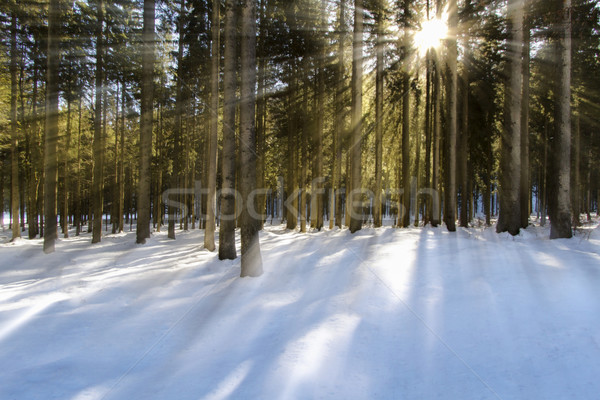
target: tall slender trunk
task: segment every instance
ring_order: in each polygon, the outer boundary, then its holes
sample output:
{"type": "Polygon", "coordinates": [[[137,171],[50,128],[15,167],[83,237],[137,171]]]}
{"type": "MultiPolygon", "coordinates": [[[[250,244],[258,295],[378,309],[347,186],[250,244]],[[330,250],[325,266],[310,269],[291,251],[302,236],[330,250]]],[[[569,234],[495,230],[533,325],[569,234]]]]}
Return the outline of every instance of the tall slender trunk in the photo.
{"type": "Polygon", "coordinates": [[[403,81],[402,119],[402,188],[403,192],[402,197],[402,209],[398,209],[400,213],[398,223],[398,227],[408,227],[410,223],[410,187],[411,183],[410,164],[410,78],[408,74],[404,72],[403,81]]]}
{"type": "MultiPolygon", "coordinates": [[[[431,184],[432,188],[435,192],[435,196],[440,197],[439,172],[440,174],[440,150],[441,128],[441,92],[442,88],[441,79],[441,63],[438,57],[435,61],[433,75],[433,95],[434,99],[433,106],[433,126],[432,151],[433,155],[432,160],[432,171],[431,184]]],[[[440,208],[436,209],[432,207],[431,214],[431,223],[432,227],[437,227],[440,223],[440,208]]]]}
{"type": "Polygon", "coordinates": [[[46,96],[46,126],[44,160],[45,179],[44,184],[44,210],[45,218],[44,253],[54,252],[54,243],[57,237],[56,206],[58,171],[57,165],[58,123],[59,90],[58,82],[60,59],[60,7],[59,0],[51,0],[49,8],[48,43],[48,62],[46,96]]]}
{"type": "Polygon", "coordinates": [[[531,35],[529,23],[529,17],[525,15],[523,31],[523,78],[522,101],[521,124],[521,166],[520,189],[520,199],[521,227],[526,229],[529,224],[529,217],[531,212],[530,205],[530,196],[531,184],[529,154],[529,108],[530,80],[530,37],[531,35]]]}
{"type": "Polygon", "coordinates": [[[468,124],[469,112],[469,77],[465,65],[465,70],[463,76],[463,80],[462,115],[462,119],[460,139],[460,192],[461,196],[460,219],[460,226],[464,227],[468,227],[469,219],[468,208],[471,195],[468,190],[469,182],[468,170],[469,154],[469,128],[468,124]]]}
{"type": "MultiPolygon", "coordinates": [[[[114,130],[114,150],[113,171],[111,187],[112,201],[111,215],[112,231],[113,234],[117,233],[118,229],[119,196],[118,177],[119,144],[119,121],[120,123],[119,108],[120,104],[119,97],[119,82],[117,82],[116,89],[115,111],[114,130]]],[[[123,88],[121,86],[121,92],[123,92],[123,88]]]]}
{"type": "Polygon", "coordinates": [[[126,87],[124,82],[122,82],[122,88],[123,94],[121,100],[121,119],[120,142],[120,157],[119,161],[118,184],[118,190],[119,194],[118,203],[118,232],[123,232],[124,228],[124,213],[125,191],[124,186],[125,178],[124,180],[125,160],[125,130],[126,98],[125,100],[126,87]]]}
{"type": "Polygon", "coordinates": [[[64,150],[63,157],[63,165],[64,181],[63,204],[62,223],[63,223],[62,230],[65,239],[69,237],[68,229],[69,229],[68,219],[69,213],[69,170],[69,150],[71,146],[71,100],[69,97],[67,100],[67,112],[66,135],[66,146],[64,150]]]}
{"type": "Polygon", "coordinates": [[[236,210],[235,187],[236,155],[236,144],[235,131],[236,101],[235,97],[236,87],[236,16],[234,0],[226,0],[225,6],[224,59],[224,75],[223,79],[224,95],[223,126],[223,145],[221,207],[221,212],[219,240],[219,259],[233,259],[237,258],[235,243],[235,218],[236,210]]]}
{"type": "Polygon", "coordinates": [[[204,239],[204,247],[211,252],[215,250],[216,208],[216,192],[217,158],[218,122],[219,95],[219,69],[220,49],[219,34],[220,30],[219,15],[220,1],[213,0],[212,5],[212,19],[211,34],[212,38],[211,57],[210,107],[210,119],[208,145],[208,179],[207,218],[204,239]]]}
{"type": "Polygon", "coordinates": [[[373,221],[374,227],[380,227],[382,224],[381,205],[382,179],[382,149],[383,127],[383,104],[384,78],[383,74],[384,60],[384,46],[383,17],[384,7],[382,1],[378,1],[376,13],[376,94],[375,98],[376,106],[375,137],[375,156],[376,160],[375,169],[375,190],[373,216],[373,221]]]}
{"type": "Polygon", "coordinates": [[[507,231],[512,235],[518,235],[521,225],[520,190],[521,166],[521,144],[522,80],[523,8],[524,0],[510,0],[508,5],[509,13],[509,39],[508,52],[509,60],[507,66],[508,81],[506,86],[505,105],[504,128],[501,144],[500,177],[500,213],[496,229],[498,233],[507,231]]]}
{"type": "MultiPolygon", "coordinates": [[[[10,72],[11,80],[10,110],[11,128],[11,213],[12,241],[21,237],[19,219],[19,178],[18,145],[19,147],[17,112],[17,74],[18,70],[17,61],[17,19],[16,10],[13,10],[11,18],[10,72]]],[[[55,42],[49,41],[49,46],[55,42]]],[[[54,242],[52,238],[52,252],[54,242]]]]}
{"type": "MultiPolygon", "coordinates": [[[[173,169],[171,177],[170,187],[173,192],[178,190],[181,174],[181,140],[183,129],[182,117],[183,113],[183,51],[184,25],[183,20],[185,13],[185,0],[180,0],[179,9],[178,34],[177,73],[175,115],[175,125],[173,143],[174,141],[173,154],[173,169]]],[[[168,228],[168,238],[175,239],[175,229],[177,209],[173,203],[175,202],[172,198],[168,198],[168,211],[169,215],[168,228]]],[[[180,197],[180,193],[173,193],[172,196],[180,197]]]]}
{"type": "MultiPolygon", "coordinates": [[[[267,119],[266,77],[268,51],[266,41],[269,35],[268,28],[267,15],[271,14],[269,10],[269,4],[267,0],[260,0],[260,13],[259,17],[260,23],[259,31],[258,58],[258,89],[256,130],[257,150],[257,189],[265,190],[265,170],[267,119]]],[[[261,216],[259,223],[259,229],[262,230],[266,217],[265,213],[266,209],[266,193],[261,192],[257,195],[256,202],[258,205],[258,211],[261,216]]]]}
{"type": "Polygon", "coordinates": [[[78,104],[78,122],[77,145],[77,152],[76,187],[74,194],[74,223],[76,232],[76,236],[79,236],[81,229],[81,193],[81,149],[82,127],[82,109],[83,95],[84,94],[80,93],[78,104]]]}
{"type": "Polygon", "coordinates": [[[287,180],[286,219],[286,223],[287,229],[295,230],[297,226],[298,208],[297,190],[298,186],[297,167],[298,164],[296,159],[297,155],[297,127],[296,123],[297,118],[296,114],[297,100],[297,67],[292,60],[289,73],[288,102],[288,109],[287,162],[288,160],[287,180]]]}
{"type": "Polygon", "coordinates": [[[444,223],[445,221],[448,231],[456,231],[456,211],[457,207],[456,182],[456,169],[457,165],[456,158],[457,154],[456,149],[457,143],[458,117],[458,103],[457,98],[458,94],[457,61],[457,40],[456,36],[458,27],[458,12],[456,0],[450,0],[448,4],[449,8],[449,27],[450,37],[448,40],[448,66],[449,70],[448,77],[448,124],[446,140],[446,183],[444,188],[445,204],[444,223]]]}
{"type": "Polygon", "coordinates": [[[152,142],[153,114],[153,81],[155,29],[155,4],[154,0],[144,0],[144,7],[142,41],[142,70],[141,93],[140,138],[139,148],[140,154],[139,175],[137,205],[138,215],[136,237],[136,243],[143,244],[150,235],[150,202],[151,172],[152,142]]]}
{"type": "Polygon", "coordinates": [[[250,196],[256,185],[256,145],[255,118],[256,96],[255,90],[256,78],[256,7],[253,0],[244,0],[242,8],[241,73],[241,82],[240,91],[241,95],[240,114],[240,157],[242,169],[241,174],[241,192],[244,205],[242,212],[241,241],[241,277],[249,276],[255,277],[262,275],[262,260],[260,251],[259,234],[255,213],[249,209],[250,196]]]}
{"type": "Polygon", "coordinates": [[[571,201],[570,192],[571,157],[571,64],[571,29],[571,0],[559,0],[562,7],[562,18],[559,29],[560,35],[558,42],[559,63],[558,68],[559,76],[556,95],[557,105],[555,115],[556,129],[552,152],[553,156],[553,166],[552,170],[553,190],[549,195],[554,198],[549,204],[553,207],[550,211],[551,225],[550,239],[572,237],[571,201]]]}
{"type": "Polygon", "coordinates": [[[339,0],[339,22],[338,27],[339,31],[338,46],[338,55],[337,74],[335,98],[335,105],[336,113],[332,154],[333,164],[333,169],[334,183],[333,183],[335,202],[335,225],[342,228],[342,199],[341,188],[342,154],[342,139],[344,136],[344,116],[345,60],[344,53],[345,29],[345,8],[346,0],[339,0]]]}
{"type": "Polygon", "coordinates": [[[581,224],[580,214],[581,214],[581,149],[580,120],[579,109],[576,111],[575,118],[575,122],[573,162],[573,172],[572,195],[572,208],[573,212],[572,223],[573,227],[579,227],[581,224]]]}
{"type": "Polygon", "coordinates": [[[104,153],[102,133],[102,102],[103,84],[104,80],[103,75],[103,22],[104,18],[103,9],[103,0],[98,0],[97,5],[96,47],[95,100],[94,130],[93,151],[93,177],[92,190],[93,218],[92,243],[97,243],[101,241],[102,229],[103,195],[103,163],[104,153]]]}
{"type": "Polygon", "coordinates": [[[354,21],[353,44],[352,81],[352,90],[351,127],[352,131],[351,142],[351,180],[352,192],[347,195],[351,195],[351,209],[349,229],[352,234],[361,229],[362,223],[362,212],[360,202],[363,193],[360,193],[361,183],[361,170],[362,156],[361,152],[362,144],[362,94],[363,72],[363,20],[364,12],[362,0],[355,0],[354,21]]]}

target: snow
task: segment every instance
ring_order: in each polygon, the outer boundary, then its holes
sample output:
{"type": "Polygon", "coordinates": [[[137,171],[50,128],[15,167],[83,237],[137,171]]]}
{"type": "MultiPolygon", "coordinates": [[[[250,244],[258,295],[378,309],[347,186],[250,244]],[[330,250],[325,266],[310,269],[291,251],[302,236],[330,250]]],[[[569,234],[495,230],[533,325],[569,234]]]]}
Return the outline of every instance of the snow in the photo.
{"type": "Polygon", "coordinates": [[[259,278],[239,278],[239,260],[222,261],[202,248],[202,231],[179,232],[177,241],[168,240],[165,232],[155,233],[145,246],[135,245],[135,232],[105,236],[99,245],[91,245],[89,235],[58,240],[55,254],[43,255],[40,239],[0,243],[0,399],[10,399],[348,399],[593,399],[600,393],[600,232],[596,222],[569,240],[548,240],[548,228],[532,226],[516,237],[495,233],[493,228],[470,228],[451,233],[442,228],[364,229],[352,236],[345,228],[305,234],[287,231],[281,226],[269,226],[260,234],[265,274],[259,278]]]}

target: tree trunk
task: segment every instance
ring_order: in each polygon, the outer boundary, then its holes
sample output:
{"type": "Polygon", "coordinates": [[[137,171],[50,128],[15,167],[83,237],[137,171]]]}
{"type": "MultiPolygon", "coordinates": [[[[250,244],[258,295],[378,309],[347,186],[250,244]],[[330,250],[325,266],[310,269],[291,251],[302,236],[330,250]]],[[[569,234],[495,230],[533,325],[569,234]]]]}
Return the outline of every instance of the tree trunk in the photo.
{"type": "Polygon", "coordinates": [[[235,189],[236,154],[235,136],[236,98],[235,100],[236,86],[236,23],[235,0],[226,0],[225,8],[224,57],[224,75],[223,79],[224,93],[223,126],[223,145],[221,207],[221,212],[219,238],[219,259],[233,259],[237,258],[235,243],[236,208],[235,189]]]}
{"type": "Polygon", "coordinates": [[[523,0],[510,0],[508,5],[509,13],[509,38],[507,71],[508,81],[506,86],[504,128],[501,141],[500,178],[499,182],[500,206],[500,213],[496,229],[498,233],[507,231],[512,235],[518,235],[521,225],[520,191],[521,169],[521,127],[523,71],[522,61],[523,27],[523,10],[524,4],[523,0]]]}
{"type": "Polygon", "coordinates": [[[361,183],[361,167],[362,159],[361,155],[362,139],[362,103],[363,63],[362,59],[363,55],[363,19],[364,13],[362,0],[355,0],[353,44],[352,81],[351,130],[352,128],[351,147],[351,180],[352,192],[348,194],[351,198],[351,208],[349,229],[352,234],[361,229],[362,223],[362,212],[360,204],[362,193],[360,193],[361,183]]]}
{"type": "Polygon", "coordinates": [[[575,129],[573,163],[573,167],[572,200],[573,204],[572,205],[573,212],[572,223],[573,227],[579,227],[581,224],[580,213],[581,215],[581,176],[580,171],[581,151],[580,128],[580,120],[579,109],[575,116],[575,129]]]}
{"type": "Polygon", "coordinates": [[[375,136],[375,156],[376,160],[375,169],[375,185],[373,217],[373,223],[376,228],[382,226],[381,203],[382,181],[382,149],[383,127],[383,117],[384,65],[384,43],[383,20],[384,5],[382,1],[378,1],[376,13],[376,95],[375,99],[376,107],[375,136]]]}
{"type": "Polygon", "coordinates": [[[297,128],[296,124],[297,90],[298,86],[297,81],[297,68],[292,60],[289,73],[288,102],[288,112],[287,159],[288,163],[287,180],[287,197],[285,201],[286,207],[286,225],[287,229],[293,230],[297,228],[298,207],[297,190],[298,186],[297,167],[298,164],[296,160],[297,154],[296,144],[297,128]]]}
{"type": "Polygon", "coordinates": [[[571,161],[571,76],[571,15],[572,11],[571,0],[559,0],[562,7],[562,19],[559,31],[560,36],[558,43],[559,65],[558,64],[559,75],[557,93],[557,105],[555,121],[556,125],[555,137],[552,150],[554,162],[553,175],[549,178],[554,181],[553,192],[549,194],[554,198],[549,204],[553,207],[550,211],[551,227],[550,238],[572,238],[570,185],[571,161]]]}
{"type": "Polygon", "coordinates": [[[529,22],[529,18],[527,15],[524,20],[523,35],[523,78],[522,101],[521,126],[521,169],[520,196],[521,228],[527,228],[529,224],[529,217],[531,213],[530,204],[531,177],[530,172],[529,149],[529,107],[530,85],[530,41],[531,35],[529,22]]]}
{"type": "MultiPolygon", "coordinates": [[[[18,140],[17,101],[17,21],[16,10],[13,10],[11,18],[11,40],[10,57],[11,93],[10,97],[11,107],[10,112],[11,118],[11,218],[12,237],[11,241],[21,237],[19,218],[19,160],[18,149],[19,145],[18,140]]],[[[54,238],[52,238],[52,248],[48,251],[53,251],[54,238]]],[[[52,3],[55,7],[58,5],[52,3]]]]}
{"type": "Polygon", "coordinates": [[[469,182],[468,170],[469,152],[469,128],[468,124],[469,112],[469,76],[465,66],[463,78],[462,117],[462,121],[460,139],[460,190],[461,196],[460,219],[460,226],[464,227],[468,227],[469,219],[468,208],[471,195],[468,190],[469,182]]]}
{"type": "Polygon", "coordinates": [[[46,126],[44,160],[44,203],[45,225],[44,244],[43,248],[45,253],[54,253],[54,242],[57,237],[56,206],[58,172],[57,165],[58,123],[59,101],[59,90],[58,86],[60,59],[60,5],[58,0],[51,0],[49,7],[48,46],[48,60],[46,98],[46,126]]]}
{"type": "Polygon", "coordinates": [[[136,243],[141,244],[145,243],[146,239],[150,237],[150,201],[152,142],[153,114],[153,90],[154,49],[155,4],[154,0],[144,0],[144,18],[142,37],[143,41],[142,64],[141,101],[140,132],[140,141],[139,146],[140,156],[137,204],[138,215],[136,237],[136,243]]]}
{"type": "Polygon", "coordinates": [[[241,192],[244,205],[242,212],[241,241],[241,277],[249,276],[255,277],[262,275],[262,260],[260,250],[259,236],[255,208],[250,209],[252,202],[250,197],[256,185],[256,153],[255,120],[256,95],[255,91],[256,77],[256,8],[253,0],[244,0],[242,9],[241,72],[241,82],[240,91],[241,95],[240,114],[240,159],[242,168],[241,172],[241,192]]]}
{"type": "Polygon", "coordinates": [[[76,183],[76,187],[74,195],[74,223],[77,237],[80,234],[82,221],[81,220],[81,174],[81,152],[82,124],[82,110],[83,94],[81,93],[79,98],[78,105],[78,122],[77,145],[77,162],[76,183]]]}
{"type": "Polygon", "coordinates": [[[69,97],[67,100],[67,112],[66,135],[66,146],[64,150],[63,158],[64,188],[63,197],[62,230],[65,239],[69,237],[68,229],[69,229],[68,219],[69,213],[69,193],[68,189],[69,185],[69,174],[68,170],[69,166],[69,150],[71,146],[71,101],[69,97]]]}
{"type": "MultiPolygon", "coordinates": [[[[452,232],[456,230],[456,211],[457,207],[456,172],[456,152],[458,121],[457,118],[458,105],[457,98],[458,93],[457,76],[457,43],[456,36],[452,37],[448,41],[448,66],[449,70],[448,79],[448,121],[446,149],[446,163],[447,169],[446,174],[447,180],[444,188],[445,204],[444,223],[445,221],[448,231],[452,232]]],[[[458,25],[458,13],[456,0],[449,0],[449,30],[451,34],[456,34],[458,25]]]]}
{"type": "Polygon", "coordinates": [[[207,214],[207,219],[204,238],[204,247],[211,252],[215,250],[216,208],[216,192],[217,158],[218,122],[219,96],[219,69],[220,49],[219,34],[220,30],[219,15],[220,1],[213,0],[212,5],[212,19],[211,34],[212,38],[211,59],[210,105],[210,118],[208,146],[208,181],[207,214]]]}
{"type": "Polygon", "coordinates": [[[103,11],[103,0],[98,0],[97,6],[96,47],[96,65],[95,88],[95,104],[94,127],[93,156],[93,174],[92,193],[93,215],[93,226],[92,243],[97,243],[101,241],[102,231],[103,191],[103,163],[104,153],[102,133],[102,100],[103,84],[104,80],[103,75],[103,22],[104,18],[103,11]]]}
{"type": "Polygon", "coordinates": [[[338,55],[337,74],[335,98],[335,108],[336,112],[332,155],[333,163],[333,172],[334,180],[333,185],[335,200],[335,225],[342,229],[342,197],[341,188],[342,154],[342,139],[344,136],[344,103],[345,59],[344,55],[345,25],[345,6],[346,0],[339,0],[339,22],[338,27],[339,31],[338,46],[338,55]]]}
{"type": "Polygon", "coordinates": [[[124,157],[125,153],[125,125],[126,103],[125,97],[126,89],[124,82],[122,82],[122,86],[123,94],[121,100],[121,119],[120,142],[120,154],[118,178],[118,189],[119,193],[118,204],[118,233],[123,232],[124,228],[124,204],[125,200],[124,179],[125,161],[124,157]]]}
{"type": "MultiPolygon", "coordinates": [[[[183,125],[182,120],[184,99],[183,98],[183,49],[184,27],[183,20],[185,13],[185,0],[180,0],[178,28],[178,42],[176,95],[174,136],[173,140],[174,144],[173,153],[173,169],[170,181],[170,188],[174,193],[170,195],[180,199],[180,193],[178,192],[181,174],[181,139],[183,132],[183,125]]],[[[177,216],[177,208],[174,204],[175,200],[168,198],[168,211],[169,215],[168,228],[168,238],[175,239],[175,228],[177,216]]]]}

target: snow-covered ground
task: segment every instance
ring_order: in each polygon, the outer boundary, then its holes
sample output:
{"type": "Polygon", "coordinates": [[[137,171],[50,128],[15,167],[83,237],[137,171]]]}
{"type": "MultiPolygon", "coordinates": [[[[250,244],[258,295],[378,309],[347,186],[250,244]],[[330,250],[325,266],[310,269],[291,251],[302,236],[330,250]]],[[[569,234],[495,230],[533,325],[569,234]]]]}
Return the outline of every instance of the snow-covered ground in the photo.
{"type": "Polygon", "coordinates": [[[202,231],[179,233],[177,241],[168,240],[165,233],[155,233],[145,246],[134,245],[135,233],[106,236],[100,245],[91,245],[89,235],[60,240],[53,255],[43,255],[41,240],[19,240],[0,244],[0,399],[393,399],[596,399],[600,390],[600,228],[588,227],[570,240],[548,240],[548,228],[531,227],[517,237],[495,234],[492,228],[474,228],[449,234],[444,228],[365,229],[354,235],[343,229],[305,234],[285,231],[280,225],[260,233],[265,275],[259,278],[239,279],[239,261],[222,261],[202,248],[202,231]]]}

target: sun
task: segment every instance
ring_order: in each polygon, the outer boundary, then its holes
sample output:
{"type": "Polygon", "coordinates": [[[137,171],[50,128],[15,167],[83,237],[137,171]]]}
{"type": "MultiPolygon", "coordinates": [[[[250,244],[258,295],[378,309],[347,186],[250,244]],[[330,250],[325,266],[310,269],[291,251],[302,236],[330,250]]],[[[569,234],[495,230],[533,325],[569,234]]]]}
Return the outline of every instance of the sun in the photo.
{"type": "Polygon", "coordinates": [[[415,44],[420,54],[424,55],[428,49],[437,48],[448,35],[448,27],[447,20],[435,18],[424,22],[421,25],[421,29],[417,31],[414,38],[415,44]]]}

